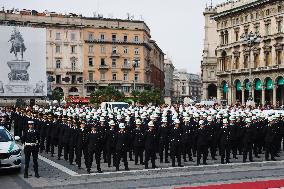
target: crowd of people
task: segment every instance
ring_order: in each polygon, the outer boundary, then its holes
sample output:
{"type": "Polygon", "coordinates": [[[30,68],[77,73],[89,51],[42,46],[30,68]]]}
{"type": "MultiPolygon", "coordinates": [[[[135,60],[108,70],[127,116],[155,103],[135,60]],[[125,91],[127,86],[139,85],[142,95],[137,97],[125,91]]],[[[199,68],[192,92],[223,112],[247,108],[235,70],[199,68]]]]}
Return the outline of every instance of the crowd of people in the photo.
{"type": "Polygon", "coordinates": [[[121,159],[124,164],[125,170],[129,170],[128,161],[133,161],[144,166],[148,169],[150,160],[152,168],[157,168],[156,161],[163,163],[170,163],[173,167],[177,166],[182,167],[184,162],[191,161],[196,157],[196,165],[207,164],[207,159],[217,160],[217,156],[220,155],[220,163],[225,164],[241,157],[243,162],[252,161],[264,152],[266,161],[275,161],[283,147],[284,135],[284,113],[278,110],[243,107],[228,107],[214,106],[206,107],[189,105],[171,106],[138,106],[120,109],[116,108],[112,109],[95,108],[90,106],[75,106],[63,107],[59,106],[42,107],[36,106],[24,108],[26,109],[5,107],[0,108],[1,124],[9,130],[13,129],[14,135],[22,138],[23,144],[36,144],[39,153],[49,153],[52,157],[57,156],[58,160],[62,158],[71,165],[75,163],[80,170],[83,158],[88,173],[91,173],[94,157],[98,172],[102,173],[101,162],[107,163],[109,167],[113,166],[119,172],[121,159]],[[30,134],[30,129],[34,129],[33,143],[27,143],[26,137],[30,134]]]}

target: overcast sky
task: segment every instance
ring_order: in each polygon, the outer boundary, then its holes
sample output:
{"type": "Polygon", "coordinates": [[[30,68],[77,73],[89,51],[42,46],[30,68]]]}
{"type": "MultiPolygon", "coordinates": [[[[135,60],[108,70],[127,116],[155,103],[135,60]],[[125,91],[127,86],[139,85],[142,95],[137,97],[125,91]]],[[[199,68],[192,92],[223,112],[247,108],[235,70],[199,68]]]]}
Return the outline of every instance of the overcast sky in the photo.
{"type": "MultiPolygon", "coordinates": [[[[93,16],[93,12],[98,12],[106,17],[120,18],[124,19],[127,18],[127,13],[134,15],[135,19],[143,19],[151,29],[152,38],[157,41],[158,44],[163,51],[171,57],[176,68],[186,68],[188,72],[195,73],[200,73],[200,64],[202,56],[204,25],[203,13],[206,3],[210,4],[210,0],[0,0],[0,5],[5,7],[5,9],[17,8],[22,9],[33,9],[41,11],[45,10],[66,13],[73,13],[82,14],[85,16],[93,16]]],[[[221,2],[225,2],[225,0],[213,0],[213,5],[221,2]]]]}

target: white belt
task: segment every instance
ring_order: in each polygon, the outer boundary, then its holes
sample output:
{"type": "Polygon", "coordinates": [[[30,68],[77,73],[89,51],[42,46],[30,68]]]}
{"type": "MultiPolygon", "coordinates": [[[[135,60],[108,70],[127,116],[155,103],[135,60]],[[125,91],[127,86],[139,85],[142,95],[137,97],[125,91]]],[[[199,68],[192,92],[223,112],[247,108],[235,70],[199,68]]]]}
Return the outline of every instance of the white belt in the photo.
{"type": "Polygon", "coordinates": [[[25,143],[26,146],[36,146],[38,144],[36,143],[25,143]]]}

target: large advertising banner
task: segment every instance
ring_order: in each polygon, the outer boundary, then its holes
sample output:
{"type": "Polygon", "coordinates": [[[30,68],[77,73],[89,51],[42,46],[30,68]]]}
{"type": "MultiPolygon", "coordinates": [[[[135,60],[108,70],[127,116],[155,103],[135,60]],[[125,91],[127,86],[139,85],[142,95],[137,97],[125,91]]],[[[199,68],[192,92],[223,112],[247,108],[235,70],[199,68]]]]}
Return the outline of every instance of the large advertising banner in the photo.
{"type": "Polygon", "coordinates": [[[15,26],[0,26],[0,97],[41,97],[47,95],[47,86],[46,63],[46,30],[42,28],[21,27],[15,26]]]}

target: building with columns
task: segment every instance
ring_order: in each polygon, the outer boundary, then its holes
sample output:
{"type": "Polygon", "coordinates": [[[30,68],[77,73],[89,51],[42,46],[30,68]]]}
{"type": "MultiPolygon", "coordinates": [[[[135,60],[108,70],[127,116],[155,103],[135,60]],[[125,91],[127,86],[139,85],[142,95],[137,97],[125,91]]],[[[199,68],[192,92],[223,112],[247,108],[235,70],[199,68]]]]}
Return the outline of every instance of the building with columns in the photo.
{"type": "Polygon", "coordinates": [[[204,13],[203,13],[205,20],[205,24],[204,31],[205,29],[204,43],[201,66],[202,91],[203,91],[202,99],[204,100],[211,99],[216,99],[217,97],[217,79],[216,75],[217,61],[215,51],[217,47],[218,39],[218,34],[216,29],[217,25],[216,22],[210,17],[217,13],[215,7],[211,6],[210,7],[206,7],[204,13]]]}
{"type": "Polygon", "coordinates": [[[284,105],[284,56],[283,52],[284,38],[283,18],[284,8],[283,1],[277,0],[240,0],[236,1],[229,1],[214,7],[215,14],[210,17],[215,20],[217,35],[214,39],[218,36],[218,43],[215,50],[217,61],[217,100],[231,104],[240,103],[244,104],[248,99],[251,93],[254,102],[258,105],[272,104],[273,105],[284,105]],[[243,40],[243,36],[251,33],[256,36],[260,36],[260,40],[250,44],[243,40]]]}

